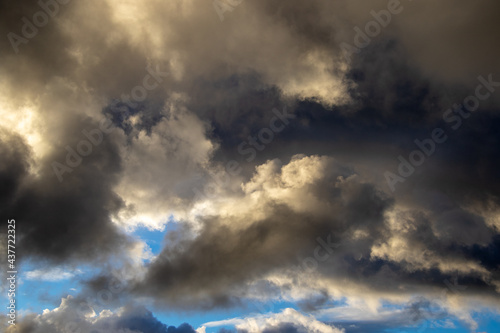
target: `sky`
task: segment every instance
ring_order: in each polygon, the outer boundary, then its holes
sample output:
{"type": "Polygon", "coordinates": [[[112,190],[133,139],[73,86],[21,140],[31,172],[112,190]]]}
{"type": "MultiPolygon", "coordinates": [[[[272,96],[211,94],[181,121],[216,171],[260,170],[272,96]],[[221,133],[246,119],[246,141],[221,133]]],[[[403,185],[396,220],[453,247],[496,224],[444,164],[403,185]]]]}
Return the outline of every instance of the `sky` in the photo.
{"type": "Polygon", "coordinates": [[[500,332],[500,47],[500,2],[493,0],[371,0],[206,0],[18,0],[0,0],[0,253],[0,331],[8,333],[217,333],[500,332]],[[9,281],[9,236],[15,234],[15,296],[9,281]],[[15,300],[15,318],[7,307],[15,300]]]}

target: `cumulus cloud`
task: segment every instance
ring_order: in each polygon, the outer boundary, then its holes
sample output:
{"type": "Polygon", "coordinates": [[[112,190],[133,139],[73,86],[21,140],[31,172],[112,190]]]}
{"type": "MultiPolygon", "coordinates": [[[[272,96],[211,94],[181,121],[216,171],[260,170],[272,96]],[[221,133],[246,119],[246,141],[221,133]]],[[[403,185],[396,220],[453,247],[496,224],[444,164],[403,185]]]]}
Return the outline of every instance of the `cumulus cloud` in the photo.
{"type": "Polygon", "coordinates": [[[127,207],[117,219],[126,226],[133,227],[143,225],[153,229],[162,229],[171,214],[179,215],[183,212],[181,208],[190,204],[196,194],[192,189],[208,179],[207,171],[210,166],[210,159],[217,145],[207,138],[208,125],[200,120],[195,114],[173,101],[162,113],[163,118],[156,124],[152,126],[149,134],[144,131],[133,130],[128,137],[131,141],[122,147],[122,157],[125,162],[121,181],[116,188],[116,192],[124,201],[127,207]]]}
{"type": "Polygon", "coordinates": [[[348,168],[338,164],[332,158],[315,156],[296,156],[286,165],[281,166],[279,161],[270,161],[258,168],[254,177],[242,186],[245,196],[220,202],[201,215],[213,217],[206,217],[202,228],[194,239],[181,234],[168,245],[150,266],[145,280],[134,287],[139,291],[165,296],[156,300],[178,305],[184,302],[202,304],[208,300],[208,306],[212,306],[211,301],[222,304],[230,302],[231,298],[242,294],[245,283],[260,277],[278,268],[285,268],[314,249],[315,238],[331,234],[336,241],[361,229],[376,231],[383,222],[384,209],[390,206],[390,201],[368,184],[358,180],[348,168]],[[370,207],[367,214],[358,211],[361,206],[370,207]]]}
{"type": "Polygon", "coordinates": [[[168,326],[157,319],[144,307],[131,304],[118,309],[114,312],[107,310],[103,310],[98,314],[90,307],[83,303],[81,299],[75,298],[69,296],[62,299],[60,306],[52,310],[46,310],[41,314],[37,315],[33,314],[28,314],[18,323],[14,326],[9,326],[5,332],[28,332],[37,333],[52,332],[56,333],[75,332],[89,333],[94,332],[127,333],[139,332],[144,333],[148,332],[171,333],[194,333],[195,331],[189,324],[185,323],[177,327],[173,326],[168,326]]]}
{"type": "MultiPolygon", "coordinates": [[[[259,291],[254,282],[259,280],[277,288],[271,294],[266,287],[260,291],[269,298],[284,297],[295,301],[306,300],[320,289],[333,296],[366,297],[377,304],[381,298],[399,302],[408,302],[416,291],[428,296],[447,288],[441,282],[457,276],[466,281],[467,287],[460,290],[462,296],[476,301],[482,298],[487,304],[494,299],[487,294],[497,292],[493,286],[498,279],[496,271],[474,256],[458,254],[454,247],[465,245],[460,237],[451,238],[433,227],[432,216],[426,216],[416,210],[404,211],[387,195],[368,182],[351,166],[344,166],[331,157],[296,155],[287,165],[275,159],[257,167],[254,176],[246,183],[242,184],[242,195],[200,206],[201,216],[211,216],[204,220],[201,230],[194,231],[187,229],[170,235],[168,245],[151,264],[143,281],[135,282],[131,290],[140,295],[155,295],[157,305],[210,308],[217,306],[237,305],[240,298],[254,298],[259,291]],[[385,283],[389,278],[400,286],[397,291],[385,283]],[[328,246],[321,248],[319,239],[328,246]],[[340,287],[339,282],[350,280],[340,287]],[[426,275],[426,283],[420,279],[426,275]]],[[[445,292],[443,302],[452,301],[445,292]]],[[[486,234],[493,235],[489,228],[486,234]]]]}

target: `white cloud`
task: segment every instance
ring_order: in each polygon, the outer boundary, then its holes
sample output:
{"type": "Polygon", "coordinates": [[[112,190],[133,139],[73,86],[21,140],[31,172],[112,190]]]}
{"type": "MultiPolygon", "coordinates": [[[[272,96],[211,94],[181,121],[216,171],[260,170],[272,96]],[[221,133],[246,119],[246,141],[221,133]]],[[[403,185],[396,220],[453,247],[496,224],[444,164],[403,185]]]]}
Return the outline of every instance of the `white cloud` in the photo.
{"type": "Polygon", "coordinates": [[[77,275],[82,273],[79,269],[71,271],[58,267],[54,268],[46,269],[39,269],[26,272],[25,276],[27,280],[36,280],[52,282],[66,280],[71,278],[77,275]]]}
{"type": "Polygon", "coordinates": [[[115,190],[126,202],[128,209],[123,210],[118,218],[119,223],[128,228],[133,228],[139,225],[145,226],[153,230],[162,230],[171,215],[183,207],[183,200],[193,194],[192,189],[199,181],[197,177],[201,176],[208,165],[212,153],[216,146],[206,137],[207,127],[197,116],[177,103],[182,103],[177,101],[170,104],[168,111],[164,110],[166,117],[152,128],[151,133],[147,134],[143,131],[134,133],[132,141],[128,144],[123,145],[121,153],[126,163],[123,178],[115,190]]]}
{"type": "Polygon", "coordinates": [[[216,327],[226,325],[234,325],[239,330],[245,330],[251,333],[258,333],[268,329],[278,329],[283,325],[293,325],[299,332],[320,333],[342,333],[345,331],[319,321],[312,316],[311,315],[307,316],[291,308],[287,308],[280,313],[268,315],[260,315],[243,318],[237,318],[206,323],[199,329],[204,329],[203,326],[208,327],[216,327]]]}

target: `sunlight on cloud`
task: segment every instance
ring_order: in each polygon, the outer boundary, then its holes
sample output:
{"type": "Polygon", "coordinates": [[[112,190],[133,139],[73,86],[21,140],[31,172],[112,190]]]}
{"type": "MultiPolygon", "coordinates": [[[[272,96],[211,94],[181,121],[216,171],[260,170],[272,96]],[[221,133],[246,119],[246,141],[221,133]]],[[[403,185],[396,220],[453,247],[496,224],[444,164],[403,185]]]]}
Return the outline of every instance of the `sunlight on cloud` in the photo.
{"type": "Polygon", "coordinates": [[[298,332],[323,333],[344,333],[345,331],[316,320],[313,316],[306,316],[295,310],[290,308],[288,308],[279,313],[268,315],[260,315],[253,317],[228,319],[222,321],[205,323],[203,326],[208,327],[216,327],[226,325],[234,325],[239,330],[243,330],[252,333],[259,333],[267,330],[280,329],[284,329],[284,325],[290,325],[295,326],[298,332]]]}
{"type": "Polygon", "coordinates": [[[0,96],[0,116],[2,119],[2,124],[6,129],[10,130],[24,138],[34,153],[34,157],[38,160],[44,157],[50,149],[47,143],[43,138],[45,129],[43,127],[40,114],[36,110],[35,106],[16,107],[8,102],[8,101],[5,95],[2,99],[0,96]]]}

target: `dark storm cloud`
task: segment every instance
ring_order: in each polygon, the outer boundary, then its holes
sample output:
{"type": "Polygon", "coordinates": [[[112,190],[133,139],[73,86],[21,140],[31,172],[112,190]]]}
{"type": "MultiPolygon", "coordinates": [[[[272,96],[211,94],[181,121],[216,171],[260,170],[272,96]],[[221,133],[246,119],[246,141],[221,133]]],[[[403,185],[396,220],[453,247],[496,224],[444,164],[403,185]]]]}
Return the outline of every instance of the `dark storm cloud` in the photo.
{"type": "Polygon", "coordinates": [[[345,79],[353,84],[350,94],[355,103],[328,108],[313,99],[301,99],[291,100],[285,97],[280,89],[264,85],[258,76],[233,76],[213,85],[205,83],[194,89],[194,98],[190,103],[192,109],[201,111],[202,117],[209,119],[214,126],[213,136],[220,142],[220,148],[215,155],[215,159],[224,162],[233,158],[245,166],[249,154],[242,154],[239,145],[251,137],[256,137],[261,130],[269,126],[270,120],[274,117],[273,108],[281,109],[285,108],[296,117],[280,132],[275,134],[273,140],[257,153],[255,160],[251,161],[250,168],[276,157],[286,159],[298,153],[330,155],[350,163],[363,164],[372,164],[376,167],[384,166],[393,161],[398,148],[403,152],[407,149],[413,150],[413,140],[427,134],[452,96],[447,96],[441,86],[433,84],[410,65],[403,56],[405,52],[398,43],[381,41],[382,46],[370,48],[353,64],[345,79]],[[199,97],[199,91],[212,91],[212,95],[218,97],[210,99],[199,97]],[[226,96],[225,92],[229,92],[227,99],[219,98],[226,96]]]}
{"type": "MultiPolygon", "coordinates": [[[[361,63],[350,74],[356,85],[356,105],[336,108],[329,110],[317,103],[306,101],[298,102],[293,112],[296,117],[263,151],[258,153],[254,164],[259,164],[274,156],[286,159],[298,151],[319,154],[326,154],[353,164],[383,189],[388,189],[383,172],[397,168],[399,154],[405,157],[416,148],[414,139],[425,140],[434,127],[444,128],[449,136],[448,141],[435,147],[436,153],[429,157],[405,183],[398,183],[397,200],[418,210],[432,211],[433,216],[426,222],[435,228],[420,241],[433,246],[434,230],[442,235],[437,243],[443,242],[440,250],[451,243],[487,245],[495,233],[479,213],[471,213],[468,207],[475,205],[488,210],[498,206],[499,188],[495,185],[500,174],[497,148],[500,137],[497,130],[498,116],[488,108],[481,108],[466,119],[460,129],[453,131],[448,123],[442,121],[442,115],[456,97],[459,103],[467,93],[463,88],[449,94],[440,87],[431,84],[393,54],[399,49],[394,45],[381,51],[381,55],[367,64],[361,63]],[[384,85],[378,82],[380,76],[385,76],[384,85]]],[[[224,139],[220,149],[241,163],[245,163],[243,156],[237,154],[237,146],[240,142],[242,131],[235,122],[234,133],[229,125],[219,131],[224,139]]],[[[249,124],[265,124],[270,112],[253,112],[254,118],[247,120],[249,124]]],[[[255,135],[260,128],[256,127],[249,132],[255,135]]]]}
{"type": "Polygon", "coordinates": [[[18,186],[22,179],[27,176],[30,162],[30,150],[21,137],[10,132],[6,129],[0,127],[0,136],[2,139],[0,148],[2,157],[2,168],[0,172],[1,176],[1,186],[2,190],[0,198],[3,203],[7,204],[11,201],[13,196],[16,192],[18,186]]]}
{"type": "Polygon", "coordinates": [[[136,309],[131,309],[121,314],[121,318],[117,321],[115,325],[117,329],[121,330],[128,329],[133,331],[144,332],[173,333],[195,333],[195,330],[189,324],[185,323],[177,327],[173,326],[168,326],[162,323],[155,318],[152,313],[144,309],[140,309],[140,312],[136,309]]]}
{"type": "Polygon", "coordinates": [[[485,0],[472,3],[463,0],[461,1],[445,1],[436,3],[430,8],[423,2],[415,3],[415,7],[401,14],[407,21],[397,25],[402,28],[400,40],[406,45],[410,54],[426,75],[440,79],[449,84],[457,82],[474,84],[474,79],[479,73],[492,72],[498,73],[498,55],[500,51],[499,44],[494,42],[500,31],[500,24],[495,14],[500,8],[497,1],[485,0]]]}
{"type": "MultiPolygon", "coordinates": [[[[147,67],[151,65],[149,54],[131,44],[127,39],[120,24],[113,19],[113,9],[110,4],[102,1],[82,4],[76,1],[67,1],[66,5],[55,1],[24,0],[15,4],[3,0],[0,5],[3,19],[0,25],[0,58],[2,62],[1,71],[11,95],[16,95],[20,104],[31,101],[39,94],[48,89],[47,83],[60,79],[83,90],[89,88],[95,96],[101,96],[108,100],[117,99],[124,94],[130,94],[130,89],[142,82],[147,67]],[[46,12],[46,7],[38,3],[47,4],[52,8],[59,8],[54,17],[50,17],[48,23],[41,27],[35,27],[37,33],[28,39],[28,43],[19,45],[17,54],[7,37],[9,33],[15,33],[23,37],[27,20],[33,24],[33,15],[46,12]],[[116,37],[110,40],[109,35],[113,33],[116,37]]],[[[157,89],[155,95],[161,94],[161,89],[157,89]]]]}
{"type": "MultiPolygon", "coordinates": [[[[62,5],[55,1],[42,1],[59,7],[57,14],[44,26],[38,28],[35,36],[19,46],[19,53],[12,49],[7,34],[12,32],[23,36],[24,17],[33,23],[33,15],[43,10],[38,1],[22,1],[15,4],[2,0],[0,4],[3,18],[0,23],[1,49],[3,87],[7,93],[9,105],[14,108],[29,105],[37,112],[39,122],[26,131],[37,130],[47,148],[41,161],[35,157],[35,153],[23,137],[33,133],[10,133],[3,129],[1,137],[2,161],[1,214],[17,219],[19,228],[17,235],[25,243],[17,258],[32,257],[53,262],[68,262],[74,259],[99,260],[112,253],[123,253],[133,242],[110,221],[126,204],[112,189],[119,181],[123,169],[118,145],[113,135],[104,134],[102,143],[93,147],[92,153],[82,159],[82,163],[69,172],[63,172],[63,182],[59,182],[53,167],[54,162],[67,165],[68,146],[75,151],[78,143],[86,139],[81,130],[91,130],[100,127],[98,121],[104,119],[107,113],[100,114],[98,104],[93,105],[93,113],[98,115],[101,119],[92,119],[80,112],[88,100],[81,86],[88,86],[98,96],[104,96],[108,100],[120,98],[122,94],[130,94],[130,89],[140,84],[147,73],[148,63],[145,56],[121,40],[109,46],[104,27],[108,26],[107,32],[117,31],[107,4],[100,2],[98,7],[80,7],[74,0],[62,5]],[[79,26],[76,31],[68,27],[69,21],[79,26]]],[[[147,130],[158,121],[158,103],[163,104],[158,91],[150,93],[151,100],[138,110],[142,115],[141,129],[147,130]]],[[[19,118],[25,117],[25,110],[16,111],[19,118]]]]}
{"type": "MultiPolygon", "coordinates": [[[[16,78],[16,80],[12,80],[10,88],[15,92],[31,88],[40,88],[39,81],[44,81],[51,77],[67,74],[76,63],[69,56],[65,47],[70,43],[70,39],[60,28],[57,24],[58,16],[66,14],[72,6],[71,2],[66,5],[60,5],[59,15],[52,19],[43,27],[39,28],[32,26],[37,30],[33,37],[28,39],[27,43],[18,45],[18,53],[16,53],[8,37],[8,33],[14,33],[23,38],[23,26],[29,26],[26,21],[33,24],[33,15],[43,10],[39,5],[37,0],[24,0],[15,2],[3,0],[0,3],[0,10],[2,17],[0,25],[0,58],[2,62],[2,74],[5,79],[16,78]]],[[[24,30],[28,32],[33,31],[26,27],[24,30]]]]}
{"type": "MultiPolygon", "coordinates": [[[[111,218],[122,206],[124,202],[110,189],[116,182],[121,169],[121,161],[115,144],[105,138],[102,144],[94,147],[94,151],[60,183],[53,171],[52,162],[57,161],[65,163],[68,152],[63,146],[55,153],[46,157],[40,165],[28,164],[33,153],[20,138],[13,137],[4,132],[2,136],[2,186],[2,215],[15,218],[18,226],[17,235],[22,241],[21,255],[56,262],[67,262],[73,259],[91,260],[101,258],[111,253],[118,253],[128,247],[132,242],[111,223],[111,218]],[[37,176],[30,174],[30,168],[40,167],[37,176]]],[[[79,123],[67,124],[66,133],[66,143],[75,149],[78,138],[73,134],[83,125],[85,129],[99,126],[86,119],[80,119],[79,123]]]]}

